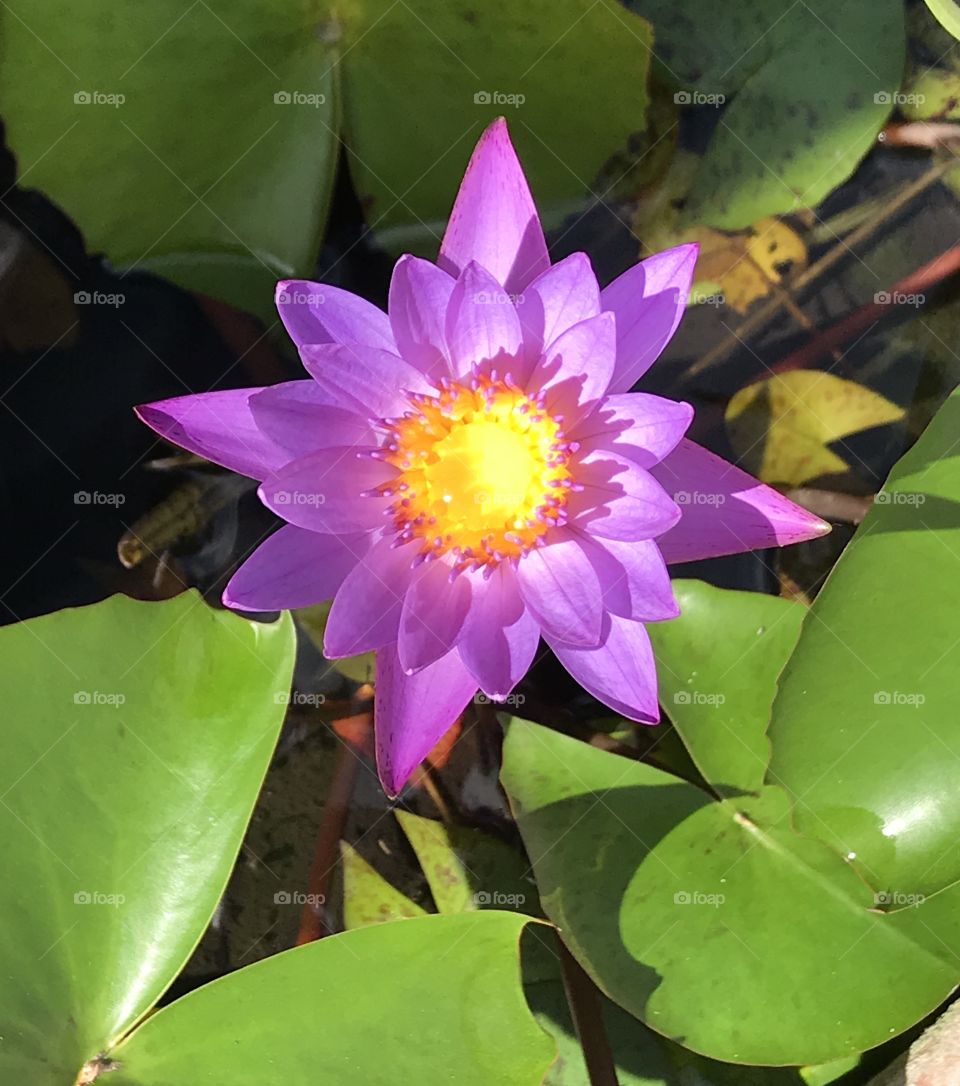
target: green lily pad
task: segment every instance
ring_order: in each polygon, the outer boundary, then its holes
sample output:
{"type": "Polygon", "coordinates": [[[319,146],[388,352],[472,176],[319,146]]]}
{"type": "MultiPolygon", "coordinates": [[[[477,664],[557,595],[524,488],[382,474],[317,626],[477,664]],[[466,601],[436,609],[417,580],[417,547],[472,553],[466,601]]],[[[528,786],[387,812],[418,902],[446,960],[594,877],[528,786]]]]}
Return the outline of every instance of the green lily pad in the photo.
{"type": "Polygon", "coordinates": [[[208,607],[194,591],[164,603],[144,603],[117,596],[90,607],[64,611],[0,629],[0,696],[8,721],[0,807],[5,863],[0,899],[6,934],[0,953],[0,1018],[4,1023],[0,1076],[5,1081],[57,1086],[74,1081],[82,1065],[115,1042],[154,1004],[191,955],[225,886],[282,722],[295,649],[291,621],[262,625],[208,607]]]}
{"type": "Polygon", "coordinates": [[[661,700],[704,779],[724,794],[759,790],[770,758],[766,733],[778,676],[796,643],[805,610],[801,605],[760,593],[723,590],[695,580],[676,580],[673,585],[682,614],[673,621],[651,624],[648,628],[656,654],[661,700]]]}
{"type": "Polygon", "coordinates": [[[518,940],[527,919],[512,913],[488,911],[450,916],[432,916],[369,926],[277,955],[198,990],[155,1014],[110,1055],[121,1065],[110,1077],[111,1086],[156,1086],[205,1081],[257,1086],[299,1082],[328,1082],[343,1086],[382,1086],[405,1081],[440,1086],[453,1082],[467,1086],[539,1086],[554,1056],[554,1045],[532,1018],[519,982],[518,940]]]}
{"type": "MultiPolygon", "coordinates": [[[[619,1086],[803,1086],[806,1081],[796,1069],[739,1066],[706,1059],[655,1033],[601,994],[600,999],[605,1030],[615,1061],[619,1086]]],[[[546,1078],[544,1086],[591,1086],[581,1047],[572,1023],[561,977],[554,932],[531,925],[524,934],[522,949],[525,976],[537,976],[525,985],[526,994],[536,1018],[557,1043],[557,1059],[546,1078]]],[[[819,1078],[816,1086],[824,1086],[831,1078],[819,1078]]]]}
{"type": "Polygon", "coordinates": [[[960,856],[954,844],[960,831],[960,793],[955,785],[960,754],[960,717],[957,712],[957,678],[960,673],[960,647],[956,620],[960,575],[960,393],[956,391],[934,418],[915,446],[899,461],[811,609],[795,651],[785,669],[772,713],[770,780],[785,785],[794,797],[797,824],[850,858],[876,890],[887,895],[886,906],[908,905],[960,880],[960,856]]]}
{"type": "Polygon", "coordinates": [[[388,0],[356,0],[343,13],[344,136],[353,180],[367,209],[367,220],[389,246],[435,253],[469,155],[485,125],[504,114],[539,207],[555,222],[587,201],[591,185],[609,158],[627,149],[629,136],[646,129],[647,77],[652,42],[649,24],[628,10],[603,4],[585,7],[576,0],[539,0],[519,6],[506,0],[480,5],[464,0],[430,0],[413,7],[388,0]]]}
{"type": "Polygon", "coordinates": [[[0,81],[8,139],[18,158],[22,183],[41,189],[75,220],[93,249],[103,249],[117,265],[138,266],[147,259],[168,258],[167,270],[176,280],[178,263],[185,267],[185,285],[240,301],[250,293],[234,264],[222,279],[217,264],[203,264],[202,254],[224,254],[247,262],[255,283],[311,269],[323,229],[336,160],[337,50],[316,11],[302,5],[277,6],[267,0],[184,4],[167,0],[144,5],[128,0],[104,5],[53,0],[42,6],[13,0],[2,8],[3,60],[0,81]]]}
{"type": "Polygon", "coordinates": [[[902,79],[905,60],[904,12],[901,0],[884,0],[871,4],[839,4],[818,0],[795,4],[787,0],[751,0],[726,9],[720,19],[710,0],[688,0],[680,6],[666,0],[632,0],[631,7],[653,23],[661,75],[680,87],[681,104],[725,107],[690,192],[684,218],[687,223],[706,223],[725,229],[742,229],[764,217],[814,206],[850,175],[871,146],[891,110],[902,79]]]}
{"type": "Polygon", "coordinates": [[[514,720],[507,735],[503,779],[536,873],[544,908],[579,961],[611,998],[653,1028],[696,1052],[728,1062],[769,1065],[814,1064],[852,1056],[905,1030],[934,1008],[953,988],[960,973],[958,891],[942,893],[914,908],[882,913],[873,892],[844,858],[823,843],[793,831],[789,795],[771,786],[758,795],[716,802],[699,789],[647,765],[600,750],[534,724],[514,720]]]}

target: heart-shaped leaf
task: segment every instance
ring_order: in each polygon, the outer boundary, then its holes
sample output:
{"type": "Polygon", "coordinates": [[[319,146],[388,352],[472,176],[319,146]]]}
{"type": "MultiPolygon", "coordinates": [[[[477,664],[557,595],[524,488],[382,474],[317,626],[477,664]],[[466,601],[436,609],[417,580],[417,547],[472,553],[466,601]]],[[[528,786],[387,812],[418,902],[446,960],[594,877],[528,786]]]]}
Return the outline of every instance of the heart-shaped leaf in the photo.
{"type": "Polygon", "coordinates": [[[515,720],[508,729],[503,778],[537,875],[544,908],[577,958],[609,996],[655,1030],[702,1054],[737,1063],[778,1065],[827,1062],[871,1048],[915,1023],[947,996],[960,974],[960,926],[955,919],[960,893],[941,894],[913,908],[883,915],[876,896],[842,857],[823,843],[793,832],[789,797],[779,788],[768,788],[759,796],[717,802],[695,787],[647,765],[597,749],[529,722],[515,720]]]}
{"type": "Polygon", "coordinates": [[[90,607],[60,612],[0,629],[0,698],[8,719],[0,810],[5,860],[0,905],[7,931],[0,950],[0,1018],[5,1024],[0,1063],[3,1081],[59,1086],[74,1081],[81,1066],[118,1040],[155,1002],[181,969],[207,925],[228,877],[279,731],[292,670],[294,642],[290,619],[266,626],[211,609],[192,591],[164,603],[144,603],[117,596],[90,607]]]}
{"type": "Polygon", "coordinates": [[[276,1086],[298,1082],[335,1083],[339,1086],[384,1086],[399,1082],[438,1086],[454,1082],[468,1086],[539,1086],[554,1056],[554,1045],[533,1019],[520,986],[518,941],[527,918],[511,913],[484,911],[451,916],[433,916],[374,925],[321,940],[258,963],[194,992],[157,1013],[109,1055],[121,1065],[110,1077],[111,1086],[169,1086],[174,1083],[228,1082],[235,1086],[276,1086]]]}

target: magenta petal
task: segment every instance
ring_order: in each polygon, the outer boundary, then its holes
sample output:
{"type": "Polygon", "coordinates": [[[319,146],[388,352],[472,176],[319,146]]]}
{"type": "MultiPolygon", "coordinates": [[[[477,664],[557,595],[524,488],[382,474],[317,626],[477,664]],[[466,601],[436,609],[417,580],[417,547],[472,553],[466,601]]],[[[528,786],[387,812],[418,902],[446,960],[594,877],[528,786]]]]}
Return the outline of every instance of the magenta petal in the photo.
{"type": "Polygon", "coordinates": [[[470,607],[471,593],[469,579],[461,575],[450,581],[451,565],[443,560],[429,562],[418,569],[406,597],[401,617],[398,641],[398,653],[401,664],[408,673],[420,669],[445,655],[455,645],[470,607]]]}
{"type": "Polygon", "coordinates": [[[682,512],[680,522],[657,541],[667,563],[688,561],[795,543],[830,532],[830,525],[728,462],[685,438],[676,450],[651,472],[674,497],[682,512]]]}
{"type": "Polygon", "coordinates": [[[661,621],[677,617],[680,613],[665,562],[655,540],[641,540],[630,542],[581,536],[581,543],[599,578],[603,594],[602,601],[604,609],[628,619],[646,621],[661,621]]]}
{"type": "Polygon", "coordinates": [[[315,533],[290,525],[285,525],[263,542],[232,576],[223,594],[224,606],[247,611],[270,611],[309,606],[332,598],[349,572],[370,548],[369,534],[356,534],[343,536],[315,533]]]}
{"type": "Polygon", "coordinates": [[[605,621],[604,639],[600,646],[589,648],[575,647],[547,638],[552,649],[560,661],[577,682],[602,702],[629,719],[653,725],[660,719],[657,691],[656,667],[649,638],[643,625],[615,615],[607,615],[605,621]]]}
{"type": "Polygon", "coordinates": [[[632,461],[606,449],[577,456],[574,477],[583,489],[570,494],[566,507],[571,524],[595,536],[630,541],[654,538],[671,529],[680,518],[681,511],[652,474],[632,461]]]}
{"type": "Polygon", "coordinates": [[[587,417],[568,432],[570,437],[579,442],[584,452],[608,449],[637,462],[641,467],[650,468],[672,452],[688,429],[694,414],[692,405],[647,393],[627,393],[604,397],[587,417]]]}
{"type": "Polygon", "coordinates": [[[523,332],[526,357],[533,362],[562,334],[574,325],[600,313],[600,291],[589,259],[585,253],[574,253],[548,269],[525,288],[517,300],[516,305],[523,332]]]}
{"type": "Polygon", "coordinates": [[[455,281],[449,274],[426,260],[407,255],[400,258],[394,268],[389,295],[389,314],[399,353],[404,359],[430,378],[434,385],[439,378],[453,376],[447,349],[445,327],[447,310],[455,281]]]}
{"type": "Polygon", "coordinates": [[[376,649],[396,641],[403,601],[413,577],[412,561],[417,552],[417,544],[408,544],[398,548],[393,546],[393,537],[380,538],[356,564],[343,582],[335,597],[329,614],[324,636],[324,652],[328,658],[338,658],[376,649]]]}
{"type": "Polygon", "coordinates": [[[430,386],[423,374],[397,355],[388,351],[351,344],[322,344],[302,346],[300,354],[305,367],[329,400],[336,405],[369,418],[391,417],[402,412],[408,405],[403,391],[430,392],[430,386]]]}
{"type": "Polygon", "coordinates": [[[336,343],[352,343],[392,351],[396,350],[390,323],[386,314],[366,300],[345,290],[324,284],[300,280],[286,280],[278,283],[275,296],[278,313],[288,333],[298,348],[308,344],[336,343]]]}
{"type": "Polygon", "coordinates": [[[513,567],[502,563],[488,579],[475,575],[471,605],[458,644],[458,653],[479,687],[492,699],[504,700],[524,675],[532,662],[539,643],[539,624],[523,603],[513,567]]]}
{"type": "Polygon", "coordinates": [[[473,365],[488,360],[496,360],[501,373],[511,370],[521,349],[522,334],[514,303],[487,270],[472,262],[462,272],[453,289],[446,315],[446,336],[456,374],[468,373],[473,365]]]}
{"type": "Polygon", "coordinates": [[[383,526],[386,520],[385,511],[390,503],[389,497],[363,496],[365,492],[381,485],[396,475],[396,468],[359,454],[356,448],[339,446],[320,450],[287,464],[263,483],[258,492],[265,505],[288,522],[315,532],[342,534],[366,531],[383,526]]]}
{"type": "Polygon", "coordinates": [[[249,399],[263,389],[242,388],[183,396],[142,405],[135,409],[140,419],[168,441],[219,465],[256,479],[263,479],[291,459],[290,453],[278,445],[259,429],[251,412],[249,399]]]}
{"type": "Polygon", "coordinates": [[[615,364],[616,338],[615,321],[611,313],[603,313],[580,322],[560,335],[546,351],[541,362],[534,370],[528,386],[529,391],[550,390],[545,403],[554,414],[559,409],[563,416],[565,425],[570,425],[594,402],[605,393],[615,364]]]}
{"type": "Polygon", "coordinates": [[[295,459],[321,448],[337,445],[359,445],[370,446],[376,444],[376,437],[367,419],[355,413],[329,404],[329,397],[313,379],[289,382],[266,388],[250,396],[249,406],[256,425],[264,434],[289,453],[289,459],[295,459]]]}
{"type": "Polygon", "coordinates": [[[455,650],[412,676],[406,674],[400,665],[395,646],[387,646],[377,653],[377,674],[375,704],[377,759],[378,772],[385,791],[392,796],[399,793],[415,768],[419,765],[470,702],[476,690],[476,682],[464,666],[455,650]]]}
{"type": "Polygon", "coordinates": [[[621,275],[601,292],[602,308],[615,312],[617,327],[617,367],[608,391],[612,393],[628,391],[655,361],[672,337],[683,315],[693,276],[699,246],[694,243],[679,246],[651,256],[621,275]]]}
{"type": "Polygon", "coordinates": [[[550,534],[551,542],[534,549],[520,560],[517,567],[517,575],[523,599],[539,623],[545,634],[572,644],[596,645],[601,637],[602,591],[597,573],[576,536],[570,532],[558,529],[550,534]]]}
{"type": "Polygon", "coordinates": [[[473,260],[489,271],[508,292],[517,293],[550,265],[542,228],[523,172],[509,137],[506,121],[500,117],[486,129],[473,153],[462,182],[441,244],[438,264],[455,276],[473,260]]]}

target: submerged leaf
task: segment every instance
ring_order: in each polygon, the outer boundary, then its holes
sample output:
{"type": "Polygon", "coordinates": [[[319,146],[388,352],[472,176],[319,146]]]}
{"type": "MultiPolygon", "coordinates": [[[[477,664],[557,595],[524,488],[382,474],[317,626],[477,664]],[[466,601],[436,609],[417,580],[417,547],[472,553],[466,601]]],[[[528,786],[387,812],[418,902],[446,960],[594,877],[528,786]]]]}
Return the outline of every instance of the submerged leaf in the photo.
{"type": "Polygon", "coordinates": [[[732,444],[745,468],[769,483],[799,486],[819,476],[846,470],[849,464],[827,446],[842,438],[869,428],[899,421],[904,415],[903,409],[870,389],[827,372],[800,370],[776,376],[747,386],[733,396],[726,410],[727,430],[732,444]]]}
{"type": "Polygon", "coordinates": [[[715,284],[721,300],[741,314],[745,313],[753,302],[768,295],[790,270],[803,268],[807,261],[807,251],[803,239],[792,227],[774,218],[766,218],[757,222],[746,231],[738,233],[726,233],[703,225],[680,235],[680,241],[698,241],[701,245],[692,301],[710,301],[711,288],[715,284]]]}

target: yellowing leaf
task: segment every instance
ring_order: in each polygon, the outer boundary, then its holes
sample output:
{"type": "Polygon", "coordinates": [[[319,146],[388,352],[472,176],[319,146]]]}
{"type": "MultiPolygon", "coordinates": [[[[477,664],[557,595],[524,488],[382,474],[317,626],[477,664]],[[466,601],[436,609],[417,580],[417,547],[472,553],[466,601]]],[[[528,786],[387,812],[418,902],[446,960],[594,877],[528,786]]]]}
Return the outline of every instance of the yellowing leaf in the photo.
{"type": "Polygon", "coordinates": [[[673,203],[689,179],[690,168],[697,163],[696,156],[687,156],[671,174],[675,180],[637,211],[633,224],[634,232],[644,240],[644,252],[657,251],[688,242],[697,242],[701,245],[690,304],[720,302],[743,314],[755,300],[766,297],[790,269],[803,268],[807,262],[807,249],[803,238],[789,225],[773,217],[761,219],[743,232],[726,232],[704,225],[678,230],[680,215],[673,203]]]}
{"type": "Polygon", "coordinates": [[[377,871],[348,843],[341,841],[341,856],[343,879],[343,896],[344,928],[348,930],[373,924],[426,915],[425,910],[398,890],[377,871]]]}
{"type": "Polygon", "coordinates": [[[772,377],[743,388],[731,399],[726,412],[726,423],[731,442],[744,466],[766,482],[798,486],[821,475],[847,470],[848,464],[827,446],[834,441],[866,429],[900,420],[905,415],[901,408],[870,389],[828,373],[802,370],[772,377]]]}
{"type": "Polygon", "coordinates": [[[701,245],[696,282],[718,283],[725,302],[738,313],[745,313],[754,300],[767,296],[789,268],[805,266],[807,259],[806,247],[800,236],[790,226],[772,217],[760,220],[744,232],[733,234],[720,231],[707,226],[696,227],[689,232],[689,240],[699,241],[701,245]]]}

